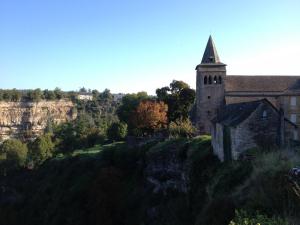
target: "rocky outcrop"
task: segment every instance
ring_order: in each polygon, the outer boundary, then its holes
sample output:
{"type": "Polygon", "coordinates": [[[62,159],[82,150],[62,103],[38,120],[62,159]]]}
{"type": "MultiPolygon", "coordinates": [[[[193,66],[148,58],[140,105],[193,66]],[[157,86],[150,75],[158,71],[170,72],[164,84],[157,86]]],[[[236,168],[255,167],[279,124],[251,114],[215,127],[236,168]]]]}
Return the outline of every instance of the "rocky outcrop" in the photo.
{"type": "Polygon", "coordinates": [[[60,100],[58,101],[51,101],[29,102],[0,102],[0,140],[8,139],[14,137],[23,137],[27,135],[34,136],[41,134],[47,125],[50,121],[57,124],[75,119],[77,115],[74,104],[70,101],[66,100],[60,100]]]}
{"type": "MultiPolygon", "coordinates": [[[[144,173],[145,175],[146,195],[150,204],[147,207],[146,211],[147,217],[147,221],[145,224],[149,225],[160,224],[160,221],[172,214],[172,208],[176,208],[170,200],[171,199],[176,201],[174,202],[181,202],[182,207],[186,207],[189,188],[189,164],[187,159],[188,145],[183,142],[169,141],[166,145],[159,144],[149,150],[146,156],[146,167],[144,173]]],[[[175,216],[171,219],[178,220],[177,216],[175,216]]],[[[174,225],[175,223],[169,223],[174,225]]]]}

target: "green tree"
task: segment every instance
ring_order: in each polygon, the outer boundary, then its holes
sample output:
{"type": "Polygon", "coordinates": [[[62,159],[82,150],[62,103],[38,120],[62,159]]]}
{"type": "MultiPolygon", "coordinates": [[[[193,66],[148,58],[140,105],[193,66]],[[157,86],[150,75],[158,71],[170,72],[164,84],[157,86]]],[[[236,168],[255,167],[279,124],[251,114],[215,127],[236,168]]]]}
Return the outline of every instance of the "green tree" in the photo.
{"type": "Polygon", "coordinates": [[[56,95],[55,95],[54,91],[52,91],[47,89],[43,91],[44,98],[47,100],[55,100],[56,99],[56,95]]]}
{"type": "Polygon", "coordinates": [[[43,163],[47,159],[52,157],[55,145],[54,144],[52,141],[52,137],[51,134],[46,134],[41,136],[40,136],[34,140],[34,142],[30,145],[29,152],[30,159],[36,164],[39,165],[43,163]]]}
{"type": "Polygon", "coordinates": [[[36,90],[31,90],[27,91],[27,97],[26,95],[27,100],[32,101],[38,102],[39,101],[44,97],[43,95],[43,91],[42,93],[41,89],[34,89],[36,90]]]}
{"type": "Polygon", "coordinates": [[[10,92],[12,92],[11,95],[11,101],[18,102],[16,101],[20,101],[22,96],[21,95],[20,91],[19,91],[15,89],[14,89],[10,92]]]}
{"type": "Polygon", "coordinates": [[[158,100],[163,101],[168,105],[168,118],[171,123],[171,121],[175,121],[178,119],[185,119],[189,118],[189,113],[194,103],[195,97],[195,90],[191,89],[188,84],[184,83],[183,81],[179,81],[173,80],[169,87],[164,87],[156,90],[156,95],[157,93],[158,100]]]}
{"type": "Polygon", "coordinates": [[[59,100],[63,98],[64,97],[63,94],[62,90],[60,88],[56,87],[54,91],[55,97],[55,98],[59,100]]]}
{"type": "Polygon", "coordinates": [[[8,164],[10,166],[14,168],[23,167],[25,164],[27,157],[28,150],[27,145],[22,143],[21,141],[15,139],[12,139],[4,141],[1,147],[1,152],[5,154],[6,156],[6,161],[8,164]]]}
{"type": "Polygon", "coordinates": [[[118,141],[122,140],[126,137],[127,133],[127,124],[122,122],[115,122],[113,123],[112,123],[107,132],[109,140],[114,141],[118,141]]]}

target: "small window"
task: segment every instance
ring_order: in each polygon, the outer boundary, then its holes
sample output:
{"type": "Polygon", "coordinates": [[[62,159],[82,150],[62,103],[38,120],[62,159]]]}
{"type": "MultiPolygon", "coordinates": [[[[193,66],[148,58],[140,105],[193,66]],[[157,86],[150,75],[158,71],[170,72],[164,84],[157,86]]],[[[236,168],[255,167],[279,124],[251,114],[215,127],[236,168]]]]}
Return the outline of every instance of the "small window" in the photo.
{"type": "Polygon", "coordinates": [[[206,86],[207,82],[207,77],[205,75],[204,79],[204,83],[206,86]]]}
{"type": "Polygon", "coordinates": [[[214,78],[213,83],[216,84],[217,84],[217,77],[215,75],[214,78]]]}
{"type": "Polygon", "coordinates": [[[220,81],[217,83],[222,84],[222,77],[220,75],[218,79],[220,81]]]}
{"type": "Polygon", "coordinates": [[[268,111],[264,110],[262,116],[263,119],[266,119],[267,117],[267,112],[268,111]]]}
{"type": "Polygon", "coordinates": [[[210,97],[212,96],[207,96],[208,99],[212,98],[210,97]]]}
{"type": "Polygon", "coordinates": [[[297,98],[294,96],[293,95],[290,99],[290,105],[292,106],[296,106],[297,102],[297,98]]]}
{"type": "Polygon", "coordinates": [[[211,115],[211,111],[207,111],[207,115],[210,116],[211,115]]]}
{"type": "Polygon", "coordinates": [[[212,80],[211,76],[209,76],[208,83],[211,84],[212,84],[212,80]]]}
{"type": "Polygon", "coordinates": [[[293,123],[296,123],[297,119],[296,114],[291,114],[290,119],[293,123]]]}

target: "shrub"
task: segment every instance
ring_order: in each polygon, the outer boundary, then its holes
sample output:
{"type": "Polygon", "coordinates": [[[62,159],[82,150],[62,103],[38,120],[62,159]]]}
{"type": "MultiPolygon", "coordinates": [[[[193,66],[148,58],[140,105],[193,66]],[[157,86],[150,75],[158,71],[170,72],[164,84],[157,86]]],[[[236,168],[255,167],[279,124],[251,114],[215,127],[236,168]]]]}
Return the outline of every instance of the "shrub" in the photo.
{"type": "Polygon", "coordinates": [[[195,135],[195,131],[196,131],[195,127],[194,127],[189,119],[179,119],[174,122],[171,122],[169,125],[169,132],[172,137],[191,137],[195,135]]]}
{"type": "Polygon", "coordinates": [[[6,160],[5,160],[9,167],[15,168],[22,167],[24,166],[27,158],[28,148],[27,150],[27,145],[22,143],[21,141],[14,139],[9,139],[11,140],[6,140],[1,147],[1,152],[5,154],[6,156],[6,160]]]}
{"type": "Polygon", "coordinates": [[[277,217],[270,218],[265,215],[261,214],[257,212],[253,215],[248,214],[246,211],[240,210],[241,211],[236,211],[236,215],[234,219],[228,224],[231,225],[289,225],[289,224],[286,220],[279,218],[275,218],[277,217]]]}
{"type": "Polygon", "coordinates": [[[122,122],[114,122],[109,128],[107,132],[109,140],[116,141],[117,141],[121,140],[125,138],[127,134],[127,124],[126,124],[122,122]]]}

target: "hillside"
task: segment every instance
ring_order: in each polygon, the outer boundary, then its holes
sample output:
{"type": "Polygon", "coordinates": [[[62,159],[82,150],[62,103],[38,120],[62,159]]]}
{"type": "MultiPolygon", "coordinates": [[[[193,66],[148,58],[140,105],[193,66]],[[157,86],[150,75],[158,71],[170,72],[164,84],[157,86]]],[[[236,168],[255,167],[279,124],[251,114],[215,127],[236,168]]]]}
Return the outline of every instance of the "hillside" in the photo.
{"type": "Polygon", "coordinates": [[[212,153],[209,137],[204,136],[192,139],[177,139],[150,143],[136,147],[131,147],[122,142],[102,146],[98,145],[90,149],[76,151],[69,155],[60,155],[45,162],[39,169],[14,172],[10,174],[2,173],[1,181],[2,190],[0,197],[0,224],[13,225],[56,225],[60,224],[69,225],[87,225],[91,224],[112,225],[139,225],[143,224],[152,225],[209,225],[227,225],[233,217],[236,209],[243,209],[249,212],[258,210],[270,217],[275,215],[299,222],[300,201],[293,191],[293,186],[287,178],[288,170],[298,163],[295,156],[283,155],[279,153],[253,153],[257,156],[251,161],[240,161],[224,164],[220,163],[212,153]]]}

